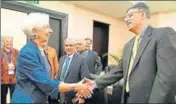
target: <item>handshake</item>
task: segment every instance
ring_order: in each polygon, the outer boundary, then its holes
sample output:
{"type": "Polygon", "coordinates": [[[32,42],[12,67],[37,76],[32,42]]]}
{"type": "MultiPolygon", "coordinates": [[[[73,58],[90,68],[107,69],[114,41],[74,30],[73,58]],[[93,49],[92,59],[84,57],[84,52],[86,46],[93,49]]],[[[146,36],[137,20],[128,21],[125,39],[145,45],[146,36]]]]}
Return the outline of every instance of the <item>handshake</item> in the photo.
{"type": "Polygon", "coordinates": [[[83,98],[88,99],[86,98],[91,98],[91,97],[93,93],[93,89],[97,88],[96,87],[96,83],[94,81],[87,78],[85,78],[76,84],[75,85],[74,90],[77,94],[75,95],[79,98],[83,98]]]}

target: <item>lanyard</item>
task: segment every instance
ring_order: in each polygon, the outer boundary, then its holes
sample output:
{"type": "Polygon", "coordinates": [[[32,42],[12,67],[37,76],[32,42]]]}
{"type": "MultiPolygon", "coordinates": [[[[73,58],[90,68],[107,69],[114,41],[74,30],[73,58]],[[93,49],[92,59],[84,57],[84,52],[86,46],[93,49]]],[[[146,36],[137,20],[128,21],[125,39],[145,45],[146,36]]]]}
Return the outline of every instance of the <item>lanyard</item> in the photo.
{"type": "Polygon", "coordinates": [[[4,56],[6,61],[9,63],[13,62],[12,61],[13,55],[13,50],[10,57],[10,60],[8,57],[6,53],[7,52],[4,52],[4,56]]]}

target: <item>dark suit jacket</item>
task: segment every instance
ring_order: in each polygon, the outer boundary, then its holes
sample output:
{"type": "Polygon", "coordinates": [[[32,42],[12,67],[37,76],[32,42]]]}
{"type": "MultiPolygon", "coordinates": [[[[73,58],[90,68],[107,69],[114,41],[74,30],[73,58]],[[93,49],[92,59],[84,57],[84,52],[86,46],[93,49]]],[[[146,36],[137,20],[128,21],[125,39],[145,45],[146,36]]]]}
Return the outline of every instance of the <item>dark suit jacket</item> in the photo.
{"type": "Polygon", "coordinates": [[[17,82],[16,85],[15,90],[13,93],[11,103],[46,103],[49,95],[52,91],[57,91],[59,83],[58,80],[51,80],[50,77],[50,72],[49,74],[45,66],[45,63],[41,54],[39,50],[34,42],[30,42],[24,46],[21,50],[19,54],[16,69],[17,82]]]}
{"type": "MultiPolygon", "coordinates": [[[[71,63],[68,70],[69,70],[67,74],[64,82],[67,83],[75,83],[81,81],[84,77],[88,77],[89,79],[89,70],[87,65],[86,60],[82,55],[75,53],[74,53],[71,63]]],[[[66,101],[69,102],[75,97],[75,93],[73,92],[64,93],[66,94],[66,101]]],[[[66,56],[64,56],[60,58],[60,66],[59,64],[60,68],[59,69],[60,73],[59,74],[61,74],[63,65],[66,58],[66,56]]],[[[60,79],[60,75],[59,76],[60,79]]]]}
{"type": "MultiPolygon", "coordinates": [[[[136,58],[133,65],[131,73],[129,77],[130,97],[129,101],[131,102],[129,103],[164,103],[173,102],[174,96],[176,93],[176,89],[175,91],[176,85],[176,32],[171,28],[152,28],[150,25],[146,30],[139,45],[138,54],[137,52],[136,58]]],[[[133,37],[125,46],[124,49],[123,56],[117,68],[112,70],[104,76],[95,80],[97,84],[98,88],[103,88],[110,84],[114,83],[123,77],[124,77],[124,84],[122,98],[122,103],[124,103],[124,96],[127,77],[128,68],[131,56],[131,52],[133,47],[134,39],[133,37]]]]}
{"type": "Polygon", "coordinates": [[[82,53],[83,57],[84,55],[87,61],[87,64],[90,71],[90,76],[99,75],[102,70],[102,66],[101,61],[97,54],[97,52],[90,50],[88,50],[88,52],[87,56],[84,54],[85,52],[82,53]]]}

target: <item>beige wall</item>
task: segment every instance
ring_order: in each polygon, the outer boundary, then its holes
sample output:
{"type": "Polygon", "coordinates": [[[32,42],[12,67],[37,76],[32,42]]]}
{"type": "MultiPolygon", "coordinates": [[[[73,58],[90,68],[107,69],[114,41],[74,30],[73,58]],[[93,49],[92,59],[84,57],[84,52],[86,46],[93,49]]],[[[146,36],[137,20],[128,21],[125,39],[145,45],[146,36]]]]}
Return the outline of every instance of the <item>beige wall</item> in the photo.
{"type": "MultiPolygon", "coordinates": [[[[122,21],[112,17],[108,16],[92,11],[81,8],[70,4],[66,4],[60,1],[40,1],[40,4],[35,6],[37,6],[42,7],[48,9],[68,14],[69,17],[68,22],[68,37],[73,38],[83,38],[88,37],[92,39],[93,35],[93,20],[95,20],[109,24],[110,24],[109,33],[109,53],[120,55],[119,52],[123,47],[124,43],[130,38],[129,35],[133,33],[129,33],[126,29],[126,25],[122,21]]],[[[111,57],[109,63],[115,63],[115,62],[111,57]]]]}
{"type": "MultiPolygon", "coordinates": [[[[126,42],[134,36],[133,33],[129,32],[127,29],[126,25],[123,21],[119,19],[119,20],[115,18],[101,14],[93,11],[87,10],[83,8],[78,7],[58,1],[51,2],[45,1],[41,1],[40,4],[41,7],[43,7],[61,12],[66,13],[69,15],[68,28],[68,37],[78,38],[82,38],[87,37],[92,38],[93,32],[93,20],[95,20],[109,24],[110,24],[109,37],[109,53],[121,56],[123,47],[126,42]]],[[[170,26],[176,29],[176,24],[173,23],[176,21],[176,11],[174,12],[158,13],[151,16],[151,18],[150,22],[152,26],[157,27],[170,26]]],[[[109,58],[109,64],[115,64],[116,62],[111,58],[109,58]]]]}
{"type": "Polygon", "coordinates": [[[173,12],[168,12],[158,13],[151,16],[151,22],[152,26],[161,27],[170,27],[174,28],[175,31],[176,29],[176,11],[171,11],[173,12]]]}
{"type": "Polygon", "coordinates": [[[174,12],[170,12],[160,13],[159,16],[159,20],[158,27],[164,27],[168,26],[174,28],[176,32],[176,11],[174,12]]]}
{"type": "MultiPolygon", "coordinates": [[[[83,8],[78,7],[58,1],[51,2],[45,1],[41,1],[40,4],[40,6],[46,8],[54,10],[61,12],[66,13],[69,15],[68,28],[68,37],[75,38],[83,38],[88,37],[92,39],[93,35],[93,20],[95,20],[109,24],[110,24],[109,33],[109,53],[117,55],[120,55],[120,51],[122,50],[124,43],[125,43],[132,37],[132,33],[129,33],[126,29],[126,26],[123,21],[119,20],[115,18],[98,13],[93,11],[87,10],[83,8]],[[129,35],[130,34],[130,37],[129,35]]],[[[117,63],[111,58],[109,58],[109,63],[117,63]]]]}

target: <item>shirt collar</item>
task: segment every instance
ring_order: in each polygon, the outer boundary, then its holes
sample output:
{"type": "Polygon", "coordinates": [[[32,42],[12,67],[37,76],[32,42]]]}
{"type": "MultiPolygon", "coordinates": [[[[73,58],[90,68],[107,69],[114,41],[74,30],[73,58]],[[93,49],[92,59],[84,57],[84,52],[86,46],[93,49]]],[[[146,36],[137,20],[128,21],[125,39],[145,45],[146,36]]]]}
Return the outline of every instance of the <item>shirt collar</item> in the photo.
{"type": "Polygon", "coordinates": [[[143,29],[140,34],[141,37],[143,37],[144,33],[145,33],[147,28],[149,25],[146,25],[143,29]]]}
{"type": "Polygon", "coordinates": [[[69,59],[72,59],[75,52],[74,53],[68,56],[67,54],[67,56],[71,58],[69,59]]]}

